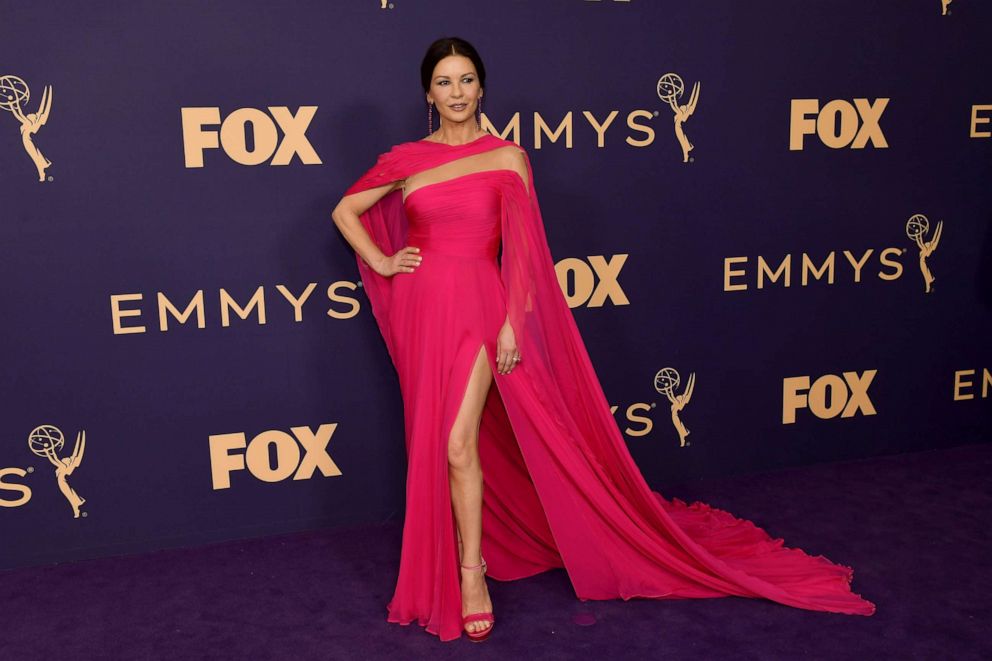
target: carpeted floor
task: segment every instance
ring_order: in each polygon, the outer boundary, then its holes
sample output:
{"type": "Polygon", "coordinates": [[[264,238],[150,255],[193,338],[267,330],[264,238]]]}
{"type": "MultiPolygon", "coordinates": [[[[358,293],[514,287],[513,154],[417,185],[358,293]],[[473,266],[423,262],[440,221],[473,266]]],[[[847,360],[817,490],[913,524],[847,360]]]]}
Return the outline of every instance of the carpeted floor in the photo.
{"type": "Polygon", "coordinates": [[[992,443],[661,487],[664,496],[703,501],[750,519],[789,545],[855,567],[853,589],[878,605],[871,618],[805,611],[765,601],[734,597],[704,600],[579,602],[562,570],[510,583],[489,581],[498,624],[490,640],[478,646],[464,638],[444,644],[415,625],[403,627],[385,622],[385,608],[395,581],[401,531],[400,524],[346,528],[2,572],[3,615],[0,619],[0,659],[363,659],[469,658],[532,659],[953,659],[992,659],[992,548],[988,539],[992,513],[992,443]]]}

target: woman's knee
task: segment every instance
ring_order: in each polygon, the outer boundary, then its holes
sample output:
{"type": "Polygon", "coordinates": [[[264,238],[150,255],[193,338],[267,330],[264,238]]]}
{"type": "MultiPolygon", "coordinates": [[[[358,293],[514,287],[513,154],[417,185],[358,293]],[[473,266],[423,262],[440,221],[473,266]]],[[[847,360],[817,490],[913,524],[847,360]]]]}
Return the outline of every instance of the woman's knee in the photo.
{"type": "Polygon", "coordinates": [[[470,469],[478,464],[478,436],[467,431],[461,430],[453,430],[448,443],[448,459],[449,465],[453,468],[463,470],[470,469]]]}

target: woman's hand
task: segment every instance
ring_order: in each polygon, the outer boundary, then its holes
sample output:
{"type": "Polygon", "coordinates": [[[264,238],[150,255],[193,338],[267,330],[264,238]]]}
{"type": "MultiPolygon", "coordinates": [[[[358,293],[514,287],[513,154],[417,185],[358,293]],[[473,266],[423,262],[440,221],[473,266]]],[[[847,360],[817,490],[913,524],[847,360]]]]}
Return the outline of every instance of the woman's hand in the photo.
{"type": "Polygon", "coordinates": [[[419,266],[422,261],[422,256],[416,253],[421,252],[419,247],[406,246],[395,253],[394,255],[385,257],[372,266],[376,273],[385,277],[390,277],[397,273],[408,273],[413,272],[416,266],[419,266]]]}
{"type": "Polygon", "coordinates": [[[508,374],[516,367],[520,354],[517,345],[514,332],[508,320],[507,320],[499,332],[497,342],[497,365],[499,374],[508,374]]]}

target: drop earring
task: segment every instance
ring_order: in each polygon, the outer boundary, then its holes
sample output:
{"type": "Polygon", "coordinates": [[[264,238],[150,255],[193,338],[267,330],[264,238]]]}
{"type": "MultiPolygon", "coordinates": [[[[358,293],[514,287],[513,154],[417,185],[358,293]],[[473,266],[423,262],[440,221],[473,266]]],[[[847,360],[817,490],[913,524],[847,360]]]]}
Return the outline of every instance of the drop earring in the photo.
{"type": "Polygon", "coordinates": [[[428,102],[428,130],[427,135],[430,136],[433,131],[432,111],[433,105],[431,102],[428,102]]]}
{"type": "Polygon", "coordinates": [[[482,130],[481,124],[482,108],[482,96],[480,96],[478,101],[477,108],[477,127],[482,130]]]}

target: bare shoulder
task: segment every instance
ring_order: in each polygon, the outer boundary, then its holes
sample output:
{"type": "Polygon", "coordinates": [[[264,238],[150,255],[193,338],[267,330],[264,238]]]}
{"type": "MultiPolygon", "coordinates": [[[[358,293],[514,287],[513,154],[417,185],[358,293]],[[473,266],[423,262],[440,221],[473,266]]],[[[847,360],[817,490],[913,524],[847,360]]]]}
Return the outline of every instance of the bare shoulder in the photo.
{"type": "Polygon", "coordinates": [[[517,172],[527,189],[529,177],[526,152],[524,148],[512,142],[507,141],[507,146],[497,148],[501,167],[517,172]]]}
{"type": "Polygon", "coordinates": [[[517,157],[526,158],[526,151],[524,147],[511,140],[499,138],[499,140],[502,144],[502,146],[496,148],[496,151],[505,154],[512,154],[517,157]]]}

